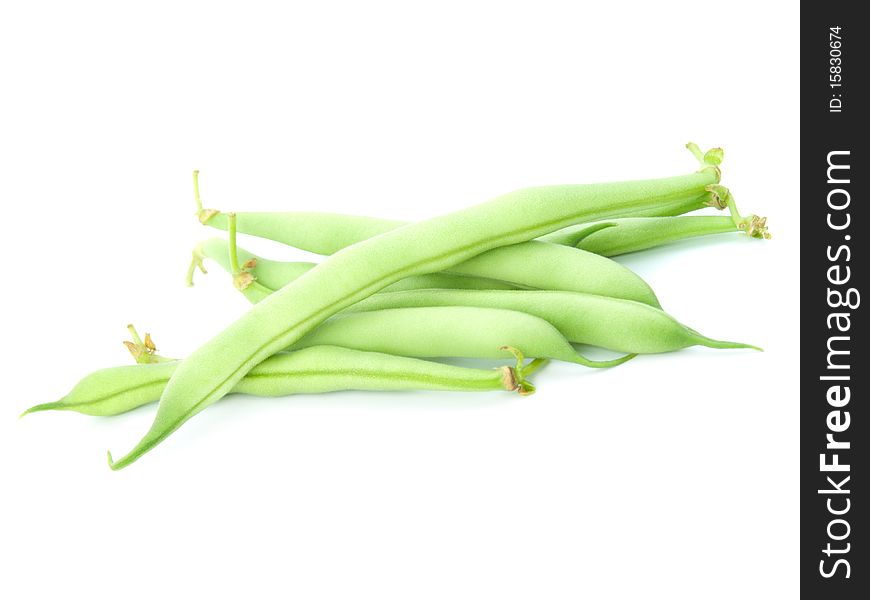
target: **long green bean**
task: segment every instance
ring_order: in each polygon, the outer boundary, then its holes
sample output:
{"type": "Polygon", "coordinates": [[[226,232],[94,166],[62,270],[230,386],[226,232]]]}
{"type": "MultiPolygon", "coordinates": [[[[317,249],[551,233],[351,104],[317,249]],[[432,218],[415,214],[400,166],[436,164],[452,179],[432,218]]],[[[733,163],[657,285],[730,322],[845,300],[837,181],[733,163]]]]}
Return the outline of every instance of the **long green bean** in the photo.
{"type": "MultiPolygon", "coordinates": [[[[523,366],[522,354],[517,354],[517,367],[504,366],[494,369],[468,368],[410,358],[329,346],[314,346],[293,352],[275,354],[255,367],[233,388],[232,392],[260,396],[281,396],[295,394],[313,394],[343,390],[379,390],[516,391],[522,394],[531,394],[535,388],[526,378],[544,362],[538,360],[523,366]]],[[[48,410],[64,410],[99,416],[116,415],[157,401],[181,361],[165,360],[158,362],[105,368],[86,375],[63,399],[30,407],[21,415],[48,410]]],[[[503,356],[510,356],[509,351],[502,351],[503,356]]]]}

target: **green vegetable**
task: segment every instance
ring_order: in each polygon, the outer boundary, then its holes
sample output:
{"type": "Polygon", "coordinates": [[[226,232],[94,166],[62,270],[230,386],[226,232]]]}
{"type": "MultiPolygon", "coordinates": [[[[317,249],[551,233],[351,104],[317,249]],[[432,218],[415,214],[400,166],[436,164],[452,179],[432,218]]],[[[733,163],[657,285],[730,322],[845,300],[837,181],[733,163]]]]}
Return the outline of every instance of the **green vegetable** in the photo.
{"type": "Polygon", "coordinates": [[[590,367],[612,367],[634,358],[633,354],[607,361],[591,361],[576,352],[562,333],[544,319],[526,313],[490,307],[440,306],[387,309],[344,314],[330,319],[293,345],[291,349],[323,345],[331,345],[404,356],[431,357],[499,358],[503,346],[522,347],[523,354],[533,357],[571,362],[590,367]]]}
{"type": "MultiPolygon", "coordinates": [[[[245,286],[254,280],[272,291],[278,289],[315,267],[317,263],[305,262],[285,262],[266,259],[256,255],[240,247],[237,248],[237,265],[231,265],[229,243],[221,238],[211,238],[199,244],[193,251],[193,257],[188,274],[188,285],[192,285],[193,272],[197,268],[204,272],[203,259],[207,258],[216,262],[231,274],[241,274],[236,283],[240,286],[245,286]]],[[[383,291],[398,291],[414,289],[444,288],[459,289],[517,289],[515,285],[498,280],[445,273],[434,273],[409,277],[386,287],[383,291]]]]}
{"type": "MultiPolygon", "coordinates": [[[[473,369],[410,358],[329,346],[316,346],[293,352],[276,354],[255,367],[233,388],[232,392],[263,396],[321,393],[342,390],[389,390],[516,391],[522,394],[533,394],[534,386],[524,378],[538,368],[544,361],[536,361],[524,366],[521,353],[508,348],[517,358],[516,367],[500,367],[496,369],[473,369]]],[[[85,376],[62,400],[33,406],[22,414],[48,410],[68,410],[96,416],[116,415],[158,400],[166,385],[181,361],[162,360],[151,364],[138,364],[102,369],[85,376]]]]}
{"type": "MultiPolygon", "coordinates": [[[[345,312],[380,311],[387,308],[398,309],[413,307],[489,307],[521,312],[546,320],[571,342],[596,346],[620,352],[643,354],[668,352],[696,345],[719,349],[758,348],[742,343],[713,340],[682,324],[662,310],[635,301],[572,292],[519,290],[436,290],[432,289],[377,294],[348,308],[345,312]]],[[[524,348],[529,355],[534,355],[530,348],[524,348]]]]}
{"type": "MultiPolygon", "coordinates": [[[[441,306],[495,308],[517,311],[542,318],[557,328],[568,341],[596,346],[627,353],[638,354],[667,352],[696,345],[714,348],[756,348],[747,344],[713,340],[682,324],[660,309],[638,302],[598,295],[546,290],[493,290],[420,289],[378,293],[348,308],[344,312],[356,312],[397,308],[441,306]]],[[[415,349],[402,350],[394,346],[389,348],[368,345],[368,334],[351,334],[349,329],[330,328],[331,338],[313,338],[326,339],[323,343],[416,356],[421,356],[415,349]]],[[[442,342],[461,344],[463,338],[479,335],[476,328],[453,331],[450,317],[436,319],[431,314],[427,318],[434,329],[431,333],[436,336],[439,330],[445,333],[442,342]]],[[[383,330],[396,332],[409,325],[416,344],[432,344],[420,331],[420,323],[410,323],[404,317],[393,320],[385,319],[378,323],[383,330]]],[[[274,292],[258,282],[245,294],[254,304],[274,292]]],[[[545,356],[536,354],[524,345],[525,353],[536,356],[545,356]]],[[[395,318],[399,313],[388,313],[395,318]]]]}
{"type": "Polygon", "coordinates": [[[614,256],[647,249],[684,239],[698,236],[741,231],[754,238],[767,239],[771,237],[766,225],[766,219],[753,215],[742,217],[737,211],[730,193],[718,186],[720,192],[725,194],[725,204],[731,208],[731,216],[701,216],[629,218],[566,228],[543,237],[545,241],[577,247],[604,256],[614,256]]]}
{"type": "MultiPolygon", "coordinates": [[[[450,273],[438,273],[411,277],[388,286],[383,291],[417,288],[427,277],[434,287],[458,287],[482,289],[506,289],[506,285],[496,285],[496,280],[527,288],[561,290],[597,294],[633,300],[658,307],[658,300],[649,285],[629,269],[607,258],[574,248],[534,241],[507,246],[483,253],[452,268],[450,273]]],[[[236,215],[230,212],[228,251],[226,260],[237,287],[253,302],[259,301],[270,291],[279,289],[295,278],[293,269],[286,269],[290,279],[282,279],[277,269],[267,263],[267,270],[262,269],[258,258],[250,258],[243,264],[239,263],[236,241],[236,215]],[[255,280],[266,289],[251,285],[255,280]]],[[[213,243],[208,251],[214,252],[213,243]]]]}
{"type": "Polygon", "coordinates": [[[617,217],[634,216],[658,205],[705,192],[707,187],[719,183],[719,151],[704,155],[704,166],[697,173],[663,179],[602,184],[570,185],[519,190],[470,208],[418,223],[409,224],[346,248],[257,304],[243,316],[181,363],[166,386],[152,427],[128,454],[114,462],[109,454],[109,462],[114,470],[127,466],[165,439],[188,419],[232,390],[245,374],[268,357],[293,344],[332,315],[406,277],[445,270],[494,248],[527,241],[574,224],[617,217]]]}

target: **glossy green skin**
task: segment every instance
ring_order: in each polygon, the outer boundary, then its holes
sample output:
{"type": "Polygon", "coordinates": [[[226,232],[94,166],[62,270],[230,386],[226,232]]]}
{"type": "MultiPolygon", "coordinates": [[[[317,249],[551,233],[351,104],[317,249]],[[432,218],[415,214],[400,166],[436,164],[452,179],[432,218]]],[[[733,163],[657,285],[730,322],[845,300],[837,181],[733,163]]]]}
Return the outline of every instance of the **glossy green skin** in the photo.
{"type": "MultiPolygon", "coordinates": [[[[510,377],[505,370],[513,372],[512,368],[480,369],[460,367],[410,358],[329,346],[316,346],[294,352],[277,354],[257,365],[231,390],[235,393],[274,397],[296,394],[311,394],[344,390],[375,390],[510,391],[510,377]]],[[[69,410],[96,416],[116,415],[158,400],[167,383],[179,365],[179,360],[152,364],[140,364],[101,369],[85,377],[60,401],[34,406],[25,413],[49,410],[69,410]]],[[[510,354],[502,352],[498,358],[510,358],[510,354]]]]}
{"type": "MultiPolygon", "coordinates": [[[[465,289],[518,289],[515,285],[499,280],[444,273],[434,273],[409,277],[386,287],[383,291],[394,291],[436,288],[465,289]]],[[[317,263],[303,262],[287,262],[265,259],[239,247],[237,251],[240,264],[252,260],[256,260],[256,266],[251,270],[260,284],[272,290],[278,289],[315,267],[317,263]]],[[[199,249],[204,256],[215,261],[228,272],[232,273],[229,256],[228,242],[221,238],[212,238],[200,244],[199,249]]]]}
{"type": "MultiPolygon", "coordinates": [[[[642,354],[669,352],[696,345],[718,348],[742,348],[751,347],[744,344],[713,340],[683,325],[663,311],[645,304],[627,300],[570,292],[526,290],[521,291],[501,290],[492,291],[450,290],[431,290],[380,293],[349,307],[346,312],[378,311],[415,307],[485,307],[517,311],[541,318],[553,325],[570,342],[597,346],[620,352],[642,354]]],[[[334,335],[332,344],[343,345],[338,335],[334,335]]],[[[391,331],[399,329],[399,324],[385,324],[391,331]]],[[[534,355],[527,347],[519,346],[530,355],[534,355]]],[[[317,336],[322,327],[312,335],[317,336]]]]}
{"type": "MultiPolygon", "coordinates": [[[[386,309],[344,314],[331,318],[292,346],[290,350],[313,346],[331,345],[398,355],[424,358],[443,357],[482,358],[497,358],[504,355],[503,346],[519,347],[526,356],[571,362],[590,366],[589,361],[577,353],[563,334],[550,323],[539,317],[517,311],[483,307],[453,306],[386,309]]],[[[615,360],[609,367],[626,361],[630,356],[615,360]]]]}
{"type": "Polygon", "coordinates": [[[700,236],[740,231],[731,216],[682,216],[680,217],[654,217],[621,219],[600,223],[570,227],[545,237],[550,242],[572,246],[603,256],[615,256],[648,249],[684,239],[700,236]],[[601,227],[610,223],[610,227],[601,227]]]}
{"type": "Polygon", "coordinates": [[[299,278],[259,302],[244,315],[184,360],[165,387],[152,427],[127,455],[115,462],[109,454],[109,465],[115,470],[129,465],[163,440],[191,417],[230,392],[246,373],[268,357],[292,345],[332,315],[406,277],[442,271],[495,248],[527,241],[574,224],[632,215],[692,194],[702,194],[708,185],[719,183],[718,169],[706,168],[690,175],[654,180],[531,188],[512,192],[490,201],[425,221],[406,225],[342,249],[299,278]]]}

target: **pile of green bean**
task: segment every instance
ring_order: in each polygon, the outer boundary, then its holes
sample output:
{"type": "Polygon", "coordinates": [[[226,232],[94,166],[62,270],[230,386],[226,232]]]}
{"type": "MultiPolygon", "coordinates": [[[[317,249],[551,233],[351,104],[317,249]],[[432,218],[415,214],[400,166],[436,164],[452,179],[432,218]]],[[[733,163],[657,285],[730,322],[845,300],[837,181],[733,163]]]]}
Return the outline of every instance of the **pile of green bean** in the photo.
{"type": "Polygon", "coordinates": [[[99,370],[85,377],[63,399],[30,407],[24,414],[47,410],[69,410],[96,416],[114,415],[160,400],[152,427],[127,455],[108,464],[115,470],[131,464],[197,413],[230,392],[275,396],[343,390],[403,390],[514,391],[527,395],[536,389],[527,378],[550,359],[609,369],[642,354],[668,352],[696,345],[719,349],[756,348],[747,344],[710,339],[664,312],[655,293],[642,278],[610,258],[697,236],[742,232],[753,238],[769,238],[765,218],[740,215],[729,190],[720,184],[721,148],[704,153],[694,144],[686,145],[701,164],[692,174],[662,179],[601,184],[547,186],[522,189],[451,214],[415,223],[327,213],[227,213],[202,208],[196,171],[193,177],[198,217],[203,224],[227,232],[229,237],[208,239],[196,246],[188,273],[189,285],[197,268],[205,272],[205,258],[220,264],[253,307],[233,324],[183,361],[159,356],[149,334],[142,339],[131,325],[132,341],[125,342],[137,364],[99,370]],[[235,241],[239,231],[326,256],[319,264],[266,260],[239,247],[235,241]],[[508,356],[513,362],[490,369],[456,366],[428,358],[471,358],[503,361],[508,356]],[[622,354],[610,360],[593,360],[578,352],[574,344],[596,346],[622,354]],[[682,216],[709,207],[730,212],[728,216],[682,216]]]}

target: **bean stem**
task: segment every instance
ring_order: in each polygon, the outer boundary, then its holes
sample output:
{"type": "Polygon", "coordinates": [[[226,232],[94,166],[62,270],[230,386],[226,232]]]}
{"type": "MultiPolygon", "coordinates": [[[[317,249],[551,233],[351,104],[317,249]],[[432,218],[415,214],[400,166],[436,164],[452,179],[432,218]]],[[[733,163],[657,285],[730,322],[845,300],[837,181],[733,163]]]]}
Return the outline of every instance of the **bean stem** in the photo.
{"type": "Polygon", "coordinates": [[[195,200],[197,209],[196,214],[199,215],[203,211],[203,207],[200,194],[198,179],[199,174],[199,170],[193,170],[193,181],[195,200]]]}
{"type": "Polygon", "coordinates": [[[197,244],[192,251],[192,257],[188,267],[185,282],[188,287],[192,287],[194,284],[194,275],[197,268],[204,274],[208,273],[204,265],[204,261],[205,255],[201,244],[197,244]]]}
{"type": "Polygon", "coordinates": [[[157,349],[153,342],[149,333],[146,333],[144,341],[139,335],[133,324],[128,324],[127,328],[133,341],[125,341],[124,343],[128,350],[137,362],[141,364],[148,364],[173,361],[157,354],[157,349]]]}

